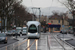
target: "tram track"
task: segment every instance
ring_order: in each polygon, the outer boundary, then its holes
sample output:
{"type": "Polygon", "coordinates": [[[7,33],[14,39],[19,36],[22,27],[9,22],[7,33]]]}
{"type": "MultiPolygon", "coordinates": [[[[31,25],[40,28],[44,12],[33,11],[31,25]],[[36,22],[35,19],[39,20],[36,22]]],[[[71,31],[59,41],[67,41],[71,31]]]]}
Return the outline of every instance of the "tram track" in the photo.
{"type": "MultiPolygon", "coordinates": [[[[28,45],[28,48],[27,46],[25,50],[29,49],[36,41],[36,38],[32,43],[31,45],[28,45]]],[[[29,38],[28,41],[30,40],[29,38]]]]}
{"type": "MultiPolygon", "coordinates": [[[[17,45],[16,47],[21,45],[26,42],[27,42],[27,48],[26,46],[25,50],[30,50],[31,46],[35,43],[36,43],[37,39],[33,39],[35,40],[30,44],[30,40],[32,39],[26,39],[25,41],[17,45]]],[[[36,49],[37,50],[37,46],[36,49]]]]}
{"type": "Polygon", "coordinates": [[[50,46],[48,38],[48,35],[47,38],[47,45],[49,50],[50,50],[50,46]]]}
{"type": "MultiPolygon", "coordinates": [[[[56,37],[52,34],[51,36],[56,43],[58,43],[58,45],[60,45],[63,50],[67,50],[66,49],[64,46],[64,44],[62,45],[56,37]]],[[[51,39],[49,41],[48,37],[49,38],[47,35],[47,40],[48,50],[52,50],[52,49],[51,42],[52,44],[51,39]]],[[[54,49],[54,48],[53,47],[53,49],[54,49]]]]}
{"type": "Polygon", "coordinates": [[[36,50],[37,50],[38,46],[37,47],[38,42],[37,44],[38,39],[33,39],[31,45],[29,40],[31,40],[32,39],[26,39],[22,41],[18,44],[17,44],[18,42],[13,43],[15,44],[8,45],[4,47],[0,48],[0,50],[8,50],[9,49],[9,50],[13,49],[16,50],[18,46],[19,48],[20,46],[25,44],[26,46],[29,41],[29,45],[25,47],[25,49],[23,50],[30,50],[29,47],[30,49],[32,45],[33,46],[34,43],[36,46],[36,50]],[[12,48],[8,49],[10,48],[7,47],[12,46],[12,48]],[[15,45],[16,43],[17,45],[15,45]]]}
{"type": "Polygon", "coordinates": [[[57,39],[54,35],[52,35],[55,39],[60,45],[64,50],[66,50],[63,43],[63,46],[57,39]]]}

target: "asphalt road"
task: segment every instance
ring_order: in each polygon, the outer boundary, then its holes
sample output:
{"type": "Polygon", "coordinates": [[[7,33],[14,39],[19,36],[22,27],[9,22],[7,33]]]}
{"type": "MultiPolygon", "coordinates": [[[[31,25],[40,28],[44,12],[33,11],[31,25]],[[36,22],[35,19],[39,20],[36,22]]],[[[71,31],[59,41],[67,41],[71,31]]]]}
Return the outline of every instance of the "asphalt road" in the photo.
{"type": "MultiPolygon", "coordinates": [[[[9,43],[7,46],[0,48],[0,50],[47,50],[47,35],[45,34],[46,35],[41,35],[41,38],[39,39],[27,39],[21,40],[9,45],[9,43]]],[[[5,45],[4,43],[3,45],[5,45]]],[[[21,37],[22,37],[22,36],[21,35],[21,37]]]]}
{"type": "Polygon", "coordinates": [[[5,44],[2,42],[0,42],[0,48],[8,45],[18,41],[18,40],[11,38],[13,37],[8,37],[8,41],[7,44],[5,44]]]}
{"type": "Polygon", "coordinates": [[[58,37],[59,38],[62,40],[75,47],[75,36],[74,36],[71,34],[59,34],[58,37]]]}
{"type": "MultiPolygon", "coordinates": [[[[62,44],[60,45],[59,43],[55,40],[55,38],[54,39],[52,35],[54,35],[57,38],[57,35],[58,33],[42,33],[40,39],[23,39],[14,43],[13,41],[13,44],[11,44],[10,45],[9,44],[7,46],[0,48],[0,50],[49,50],[50,47],[50,50],[60,50],[60,49],[63,50],[64,48],[63,49],[61,45],[63,45],[63,42],[62,41],[58,40],[62,44]],[[61,47],[60,46],[61,46],[61,47]],[[60,48],[59,48],[60,47],[60,48]]],[[[64,43],[64,47],[65,47],[65,49],[67,49],[67,50],[72,50],[72,48],[70,47],[67,44],[64,43]]],[[[21,36],[21,38],[25,38],[25,36],[21,36]]]]}
{"type": "Polygon", "coordinates": [[[73,39],[69,39],[71,40],[64,40],[70,44],[75,47],[75,40],[73,39]]]}

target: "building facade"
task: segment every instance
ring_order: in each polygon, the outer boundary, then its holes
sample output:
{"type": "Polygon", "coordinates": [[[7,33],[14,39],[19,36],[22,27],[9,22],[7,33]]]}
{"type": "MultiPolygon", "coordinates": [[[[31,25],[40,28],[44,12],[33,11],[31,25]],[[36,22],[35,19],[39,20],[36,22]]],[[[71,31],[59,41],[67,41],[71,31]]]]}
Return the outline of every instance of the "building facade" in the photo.
{"type": "Polygon", "coordinates": [[[50,26],[49,24],[50,32],[60,32],[60,30],[64,28],[68,28],[69,24],[68,20],[66,19],[69,19],[65,16],[63,20],[63,16],[53,15],[55,16],[51,16],[49,19],[48,23],[52,23],[51,24],[50,26]]]}

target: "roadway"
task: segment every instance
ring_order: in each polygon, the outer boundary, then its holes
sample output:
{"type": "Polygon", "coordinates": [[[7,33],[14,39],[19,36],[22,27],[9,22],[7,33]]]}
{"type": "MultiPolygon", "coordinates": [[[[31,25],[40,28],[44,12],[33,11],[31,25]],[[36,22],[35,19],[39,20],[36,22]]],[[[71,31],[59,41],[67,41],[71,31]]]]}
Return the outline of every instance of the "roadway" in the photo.
{"type": "MultiPolygon", "coordinates": [[[[62,40],[60,40],[57,35],[61,33],[49,33],[48,31],[47,33],[41,33],[41,36],[40,39],[27,39],[26,35],[25,36],[21,36],[17,38],[20,41],[16,41],[13,43],[7,45],[6,44],[2,44],[2,45],[6,45],[6,46],[1,47],[0,50],[73,50],[73,48],[65,43],[62,40]],[[64,45],[63,45],[64,44],[64,45]]],[[[0,44],[1,45],[1,44],[0,44]]]]}

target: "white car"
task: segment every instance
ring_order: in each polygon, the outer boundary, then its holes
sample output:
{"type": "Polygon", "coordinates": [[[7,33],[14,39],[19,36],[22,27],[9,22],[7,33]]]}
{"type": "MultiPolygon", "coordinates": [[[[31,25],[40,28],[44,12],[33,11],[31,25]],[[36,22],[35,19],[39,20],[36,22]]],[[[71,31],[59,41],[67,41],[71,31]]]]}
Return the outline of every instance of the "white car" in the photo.
{"type": "Polygon", "coordinates": [[[22,27],[16,27],[16,29],[15,34],[16,32],[18,36],[19,34],[19,37],[22,31],[22,27]]]}
{"type": "Polygon", "coordinates": [[[60,33],[65,34],[67,34],[67,30],[61,30],[60,33]]]}
{"type": "Polygon", "coordinates": [[[6,35],[10,35],[9,36],[13,35],[13,34],[12,30],[8,30],[6,34],[6,35]]]}
{"type": "Polygon", "coordinates": [[[22,30],[23,31],[27,30],[27,27],[23,27],[22,30]]]}
{"type": "Polygon", "coordinates": [[[27,34],[27,30],[23,30],[25,31],[22,31],[22,35],[26,35],[27,34]]]}
{"type": "Polygon", "coordinates": [[[22,30],[22,35],[26,35],[27,33],[27,27],[23,27],[22,30]]]}

